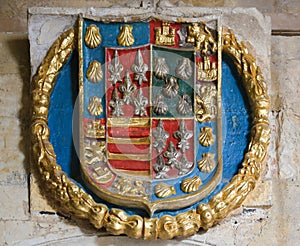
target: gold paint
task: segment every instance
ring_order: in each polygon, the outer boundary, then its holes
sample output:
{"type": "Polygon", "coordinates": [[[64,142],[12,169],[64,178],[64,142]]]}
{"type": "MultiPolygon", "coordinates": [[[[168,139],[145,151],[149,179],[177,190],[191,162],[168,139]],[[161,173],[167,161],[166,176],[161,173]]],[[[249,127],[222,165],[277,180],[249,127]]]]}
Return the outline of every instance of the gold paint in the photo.
{"type": "Polygon", "coordinates": [[[147,197],[144,186],[143,185],[143,181],[136,180],[134,181],[128,178],[120,178],[114,183],[113,188],[119,191],[119,194],[127,196],[142,197],[147,197]]]}
{"type": "Polygon", "coordinates": [[[167,215],[164,216],[159,220],[158,225],[158,237],[165,240],[180,236],[184,236],[186,237],[194,234],[200,229],[201,223],[201,218],[199,214],[197,214],[195,210],[191,210],[184,213],[179,214],[175,217],[167,215]]]}
{"type": "Polygon", "coordinates": [[[106,150],[105,141],[101,141],[99,142],[95,141],[91,141],[91,144],[89,145],[85,144],[84,149],[85,164],[90,165],[97,163],[98,162],[106,162],[106,150]]]}
{"type": "Polygon", "coordinates": [[[105,223],[105,227],[107,231],[114,235],[126,234],[127,235],[132,238],[140,238],[142,237],[143,227],[143,218],[139,216],[136,215],[132,216],[128,216],[123,210],[117,209],[112,208],[109,213],[109,214],[106,219],[105,223]]]}
{"type": "Polygon", "coordinates": [[[144,221],[144,239],[157,239],[158,237],[158,223],[159,219],[157,218],[146,218],[145,216],[144,221]]]}
{"type": "Polygon", "coordinates": [[[211,153],[204,153],[202,154],[202,158],[198,163],[198,167],[201,172],[204,172],[208,173],[212,171],[216,166],[216,161],[215,163],[214,157],[215,155],[211,153]]]}
{"type": "Polygon", "coordinates": [[[150,119],[148,118],[108,118],[107,121],[107,125],[110,127],[149,127],[150,125],[150,119]]]}
{"type": "Polygon", "coordinates": [[[197,208],[197,214],[199,214],[201,219],[203,229],[207,230],[208,228],[212,227],[215,219],[214,216],[214,212],[210,206],[205,204],[200,204],[197,208]]]}
{"type": "Polygon", "coordinates": [[[160,45],[166,45],[170,46],[175,45],[175,28],[170,28],[170,23],[163,22],[162,24],[162,28],[160,27],[155,27],[155,44],[160,45]]]}
{"type": "Polygon", "coordinates": [[[195,176],[191,178],[187,178],[183,180],[180,186],[182,191],[186,193],[194,192],[197,191],[202,183],[201,179],[199,178],[201,177],[195,176]]]}
{"type": "MultiPolygon", "coordinates": [[[[218,79],[218,92],[216,86],[213,84],[206,85],[202,85],[199,90],[198,95],[196,95],[196,118],[198,122],[205,122],[213,120],[216,116],[220,117],[221,111],[221,92],[219,92],[221,89],[219,84],[221,84],[221,79],[222,78],[218,79]]],[[[221,72],[219,72],[217,76],[221,76],[221,72]]]]}
{"type": "Polygon", "coordinates": [[[101,63],[95,60],[90,63],[88,68],[87,71],[86,76],[90,82],[96,83],[101,81],[103,77],[103,73],[101,67],[101,63]]]}
{"type": "Polygon", "coordinates": [[[101,37],[99,29],[96,25],[92,24],[90,26],[86,28],[86,32],[84,40],[85,40],[86,45],[90,48],[95,48],[99,46],[101,42],[101,37]]]}
{"type": "Polygon", "coordinates": [[[213,133],[212,132],[212,128],[210,127],[203,127],[199,130],[201,131],[198,138],[199,142],[201,145],[206,147],[210,146],[214,143],[215,139],[215,137],[213,133]]]}
{"type": "Polygon", "coordinates": [[[195,108],[196,117],[197,121],[202,123],[203,122],[210,121],[211,119],[211,115],[209,114],[209,110],[207,106],[205,104],[203,100],[200,96],[196,95],[196,110],[195,108]]]}
{"type": "Polygon", "coordinates": [[[106,125],[102,125],[99,120],[94,120],[90,123],[87,123],[86,126],[85,132],[85,136],[91,138],[105,138],[106,131],[105,126],[106,125]]]}
{"type": "Polygon", "coordinates": [[[208,82],[216,80],[218,76],[217,62],[210,61],[210,57],[208,56],[204,56],[203,59],[203,63],[202,61],[197,64],[197,79],[200,81],[206,81],[208,82]]]}
{"type": "Polygon", "coordinates": [[[101,102],[101,98],[98,98],[97,96],[93,96],[95,97],[90,98],[90,100],[89,104],[87,108],[91,116],[98,116],[102,114],[103,112],[103,108],[101,102]]]}
{"type": "MultiPolygon", "coordinates": [[[[97,228],[105,227],[107,231],[115,235],[125,234],[135,238],[155,238],[170,239],[176,236],[188,236],[196,233],[201,227],[207,229],[225,217],[234,209],[240,206],[247,196],[254,188],[267,155],[267,150],[270,139],[270,131],[268,115],[270,103],[265,83],[260,69],[256,64],[254,57],[249,53],[244,43],[238,43],[231,29],[222,35],[223,51],[232,58],[243,80],[243,84],[247,92],[252,112],[252,122],[251,141],[240,170],[232,179],[227,186],[211,199],[208,204],[200,204],[197,209],[173,217],[168,215],[156,220],[144,218],[137,216],[128,216],[122,210],[114,209],[108,210],[105,205],[96,203],[93,199],[71,181],[56,162],[56,158],[53,147],[49,141],[50,131],[47,124],[48,112],[50,97],[58,73],[69,57],[75,46],[74,29],[61,35],[52,45],[33,79],[33,94],[32,134],[33,160],[42,186],[50,201],[56,204],[59,212],[67,216],[73,215],[79,218],[87,219],[97,228]]],[[[82,19],[79,19],[79,40],[82,40],[82,19]]],[[[79,53],[82,54],[82,46],[79,44],[79,53]]],[[[81,77],[80,84],[83,81],[81,77]]]]}
{"type": "Polygon", "coordinates": [[[142,176],[140,177],[147,176],[148,178],[149,174],[149,171],[134,171],[122,170],[118,170],[118,173],[121,173],[126,175],[137,176],[142,176]]]}
{"type": "Polygon", "coordinates": [[[129,46],[133,45],[134,41],[134,37],[132,33],[133,27],[132,25],[125,25],[120,27],[120,31],[119,35],[117,39],[118,44],[122,46],[129,46]]]}
{"type": "MultiPolygon", "coordinates": [[[[79,218],[83,218],[88,219],[97,229],[102,227],[108,210],[106,206],[102,204],[98,204],[87,194],[70,180],[68,178],[61,168],[56,162],[56,156],[53,148],[49,140],[50,135],[48,125],[47,127],[48,109],[44,111],[44,105],[37,98],[33,98],[32,132],[33,162],[34,160],[36,170],[39,175],[39,181],[43,186],[44,191],[48,198],[59,211],[66,216],[75,215],[79,218]]],[[[75,39],[74,30],[71,29],[60,36],[52,45],[33,79],[33,91],[39,91],[42,98],[46,97],[50,99],[50,94],[55,85],[55,81],[59,71],[67,61],[75,46],[75,39]]]]}
{"type": "Polygon", "coordinates": [[[159,183],[159,184],[155,186],[154,191],[156,196],[160,198],[163,198],[168,197],[172,195],[176,194],[176,191],[174,187],[164,183],[159,183]]]}
{"type": "Polygon", "coordinates": [[[96,180],[98,183],[102,184],[106,184],[112,181],[113,179],[113,175],[111,171],[106,167],[104,168],[100,167],[96,167],[95,169],[94,167],[94,173],[92,173],[92,175],[96,180]]]}
{"type": "Polygon", "coordinates": [[[150,157],[149,154],[118,154],[107,152],[108,159],[115,160],[129,160],[146,161],[150,161],[150,157]]]}
{"type": "Polygon", "coordinates": [[[215,52],[217,51],[217,44],[214,39],[211,33],[205,23],[201,22],[203,23],[199,23],[203,26],[203,28],[197,23],[192,23],[192,24],[188,26],[188,34],[185,42],[192,43],[195,45],[195,49],[201,51],[202,55],[206,55],[210,52],[214,53],[215,52]]]}
{"type": "Polygon", "coordinates": [[[121,138],[107,137],[107,143],[122,144],[150,144],[150,139],[149,137],[139,138],[121,138]]]}

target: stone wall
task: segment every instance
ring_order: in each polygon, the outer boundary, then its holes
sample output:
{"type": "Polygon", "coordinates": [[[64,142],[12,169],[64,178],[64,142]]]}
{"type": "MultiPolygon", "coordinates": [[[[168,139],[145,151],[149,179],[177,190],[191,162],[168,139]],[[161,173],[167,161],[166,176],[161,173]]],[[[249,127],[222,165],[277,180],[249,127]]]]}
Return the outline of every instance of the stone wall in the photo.
{"type": "MultiPolygon", "coordinates": [[[[69,245],[73,244],[96,245],[134,245],[142,243],[146,245],[297,245],[300,240],[300,212],[299,183],[300,141],[298,140],[300,132],[300,110],[296,103],[300,103],[299,94],[300,68],[300,5],[299,1],[285,1],[281,0],[259,1],[231,0],[199,1],[142,1],[96,1],[92,0],[58,1],[54,0],[46,1],[35,1],[12,0],[1,3],[0,12],[0,106],[0,227],[0,245],[69,245]],[[125,5],[132,7],[151,6],[158,4],[162,6],[181,5],[185,4],[199,6],[257,7],[261,12],[271,16],[273,35],[271,39],[271,79],[268,83],[271,102],[272,137],[269,153],[268,170],[263,181],[257,188],[246,202],[246,206],[235,215],[230,216],[205,233],[201,231],[196,235],[186,239],[177,239],[166,242],[159,240],[152,242],[109,236],[103,232],[96,231],[91,227],[51,213],[46,214],[35,212],[30,208],[29,189],[29,165],[30,159],[29,152],[30,98],[29,94],[30,80],[29,44],[27,34],[27,7],[36,6],[77,7],[90,7],[125,5]],[[254,207],[255,201],[263,201],[260,206],[254,207]]],[[[34,204],[37,212],[38,204],[34,204]]]]}

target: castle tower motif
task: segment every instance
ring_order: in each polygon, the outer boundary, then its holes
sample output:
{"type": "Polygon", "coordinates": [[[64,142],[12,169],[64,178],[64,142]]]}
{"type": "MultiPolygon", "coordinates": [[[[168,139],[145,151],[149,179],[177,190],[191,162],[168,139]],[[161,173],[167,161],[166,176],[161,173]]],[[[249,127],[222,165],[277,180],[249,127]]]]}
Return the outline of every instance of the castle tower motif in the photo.
{"type": "Polygon", "coordinates": [[[105,138],[105,125],[101,124],[101,122],[96,120],[94,120],[91,122],[86,124],[86,134],[85,132],[86,137],[93,138],[105,138]]]}
{"type": "Polygon", "coordinates": [[[170,28],[170,23],[164,22],[162,24],[162,28],[160,27],[156,27],[155,30],[155,44],[162,45],[166,45],[170,46],[175,45],[175,28],[170,28]]]}

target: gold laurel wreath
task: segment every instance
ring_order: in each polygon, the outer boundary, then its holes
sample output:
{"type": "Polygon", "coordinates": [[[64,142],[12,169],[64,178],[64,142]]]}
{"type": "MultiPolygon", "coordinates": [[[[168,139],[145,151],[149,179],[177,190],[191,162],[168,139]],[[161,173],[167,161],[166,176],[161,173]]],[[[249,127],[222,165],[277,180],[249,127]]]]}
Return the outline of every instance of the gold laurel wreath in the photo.
{"type": "Polygon", "coordinates": [[[49,200],[54,202],[57,211],[67,216],[86,219],[98,229],[103,227],[110,233],[116,235],[125,234],[133,238],[156,239],[170,239],[177,236],[189,236],[195,234],[200,228],[207,229],[225,217],[234,209],[240,206],[245,199],[249,192],[253,190],[262,170],[262,166],[265,160],[270,139],[270,132],[268,115],[270,104],[265,83],[260,68],[256,65],[254,57],[249,53],[243,42],[238,43],[234,34],[230,30],[222,36],[222,50],[231,57],[243,80],[243,85],[247,92],[252,112],[252,121],[251,140],[243,160],[242,167],[226,187],[216,195],[206,204],[200,204],[196,210],[192,209],[190,211],[173,216],[166,215],[159,218],[143,218],[137,215],[129,216],[121,209],[109,209],[103,204],[98,204],[87,194],[73,182],[67,176],[56,162],[56,156],[52,145],[49,141],[50,130],[47,124],[50,96],[55,84],[56,78],[60,70],[68,59],[75,47],[76,40],[74,30],[71,29],[60,36],[51,47],[39,68],[33,80],[33,88],[32,95],[33,101],[32,130],[32,137],[33,159],[40,182],[41,187],[49,200]]]}

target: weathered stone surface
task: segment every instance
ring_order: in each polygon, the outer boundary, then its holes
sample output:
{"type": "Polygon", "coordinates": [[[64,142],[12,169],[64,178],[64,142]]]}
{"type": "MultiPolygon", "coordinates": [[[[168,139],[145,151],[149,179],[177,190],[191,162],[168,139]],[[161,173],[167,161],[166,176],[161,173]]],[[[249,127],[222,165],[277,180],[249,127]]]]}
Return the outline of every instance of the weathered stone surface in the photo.
{"type": "MultiPolygon", "coordinates": [[[[81,226],[80,228],[73,222],[60,217],[56,215],[45,215],[31,215],[30,219],[24,220],[19,219],[9,220],[0,220],[0,231],[5,233],[0,233],[0,239],[1,245],[39,245],[37,244],[55,245],[60,242],[67,244],[70,239],[72,240],[80,238],[88,238],[93,235],[96,235],[96,231],[88,227],[81,226]]],[[[101,233],[97,233],[98,236],[101,236],[101,233]]]]}
{"type": "MultiPolygon", "coordinates": [[[[261,66],[263,70],[268,84],[270,80],[270,65],[269,61],[270,51],[270,19],[263,16],[254,8],[245,10],[241,8],[229,9],[218,9],[214,10],[210,9],[192,8],[182,7],[175,10],[178,16],[183,17],[197,16],[200,12],[214,14],[222,13],[222,20],[221,25],[227,26],[233,29],[239,40],[248,40],[251,52],[255,51],[255,55],[259,57],[258,62],[261,66]],[[253,31],[253,26],[256,26],[255,31],[257,35],[252,35],[253,31]],[[244,25],[240,26],[241,21],[244,25]]],[[[75,10],[69,9],[64,11],[64,15],[54,19],[50,14],[58,14],[63,12],[59,9],[30,9],[31,16],[30,19],[30,32],[31,53],[36,55],[31,57],[32,71],[36,71],[36,69],[51,44],[59,34],[71,27],[76,20],[76,17],[71,17],[75,10]],[[48,34],[47,30],[55,25],[54,34],[48,34]],[[43,12],[41,16],[39,10],[43,12]]],[[[230,219],[217,226],[202,235],[201,233],[189,239],[184,240],[179,242],[188,244],[194,242],[206,244],[211,244],[220,243],[223,245],[232,245],[234,242],[235,222],[233,223],[230,219]]],[[[259,207],[268,207],[272,204],[270,195],[271,189],[271,181],[269,180],[258,189],[259,194],[255,193],[247,200],[246,206],[251,207],[255,204],[259,207]]],[[[38,193],[37,187],[33,181],[31,192],[31,207],[32,211],[40,209],[44,211],[53,211],[38,193]]],[[[86,15],[96,15],[97,11],[102,14],[127,13],[127,17],[137,13],[136,11],[121,9],[101,11],[99,9],[89,10],[81,9],[80,11],[86,15]]],[[[118,237],[99,238],[96,242],[103,243],[111,243],[119,240],[118,237]]],[[[159,9],[157,13],[162,16],[167,15],[172,9],[159,9]]],[[[130,239],[121,239],[128,241],[126,244],[133,241],[130,239]]],[[[70,244],[74,239],[67,239],[70,244]]],[[[95,241],[92,237],[90,241],[95,241]]],[[[143,13],[142,9],[139,13],[143,13]]],[[[174,246],[176,243],[173,240],[174,246]]]]}
{"type": "MultiPolygon", "coordinates": [[[[271,122],[272,134],[268,164],[269,168],[266,172],[267,181],[257,187],[244,204],[247,206],[243,213],[229,217],[205,233],[201,232],[194,236],[186,239],[177,239],[170,241],[149,241],[129,239],[125,237],[105,236],[81,222],[79,228],[74,222],[55,215],[28,213],[28,190],[26,184],[26,166],[24,160],[30,144],[22,142],[22,129],[29,130],[24,126],[29,123],[24,116],[28,115],[28,101],[23,99],[29,96],[28,90],[24,89],[25,82],[29,83],[28,74],[29,68],[26,35],[10,34],[0,34],[0,81],[5,81],[0,86],[6,90],[0,91],[0,140],[0,241],[0,245],[70,245],[74,244],[97,245],[216,245],[297,245],[300,240],[299,165],[299,109],[299,51],[300,37],[272,37],[272,80],[268,80],[272,103],[271,122]],[[272,207],[268,209],[261,209],[253,208],[251,204],[268,204],[268,189],[272,189],[272,207]],[[19,111],[25,112],[20,117],[19,111]]],[[[11,0],[1,5],[0,16],[1,30],[26,30],[26,14],[27,2],[11,0]]],[[[299,26],[297,5],[300,1],[282,1],[281,7],[285,13],[276,16],[284,15],[283,22],[277,19],[278,23],[284,28],[292,29],[295,23],[299,26]],[[289,15],[287,11],[292,11],[295,15],[289,15]]],[[[269,12],[268,8],[272,6],[272,10],[279,12],[278,5],[265,3],[265,12],[269,12]]],[[[57,7],[65,5],[65,1],[47,1],[49,6],[55,2],[57,7]]],[[[48,49],[47,41],[41,39],[41,48],[44,44],[43,53],[48,49]]],[[[81,4],[102,4],[102,2],[88,1],[81,4]]],[[[44,1],[36,2],[29,1],[29,4],[44,5],[44,1]]],[[[242,4],[241,0],[230,1],[233,5],[242,4]]],[[[35,60],[36,67],[41,61],[35,60]]],[[[259,44],[250,43],[258,48],[259,44]]],[[[68,4],[75,4],[79,1],[74,1],[68,4]]],[[[37,58],[43,59],[44,54],[37,58]]],[[[272,21],[274,26],[274,17],[272,21]]]]}
{"type": "Polygon", "coordinates": [[[30,211],[34,213],[37,212],[39,213],[40,211],[54,213],[56,212],[41,193],[40,189],[38,185],[38,181],[36,179],[34,175],[30,175],[30,211]]]}
{"type": "Polygon", "coordinates": [[[299,1],[295,0],[291,1],[277,0],[263,1],[257,0],[253,1],[241,0],[210,0],[206,1],[194,0],[173,0],[165,1],[167,0],[158,1],[160,0],[128,1],[113,0],[109,1],[105,0],[101,1],[91,0],[76,0],[72,1],[62,0],[38,1],[13,0],[9,1],[5,1],[1,4],[0,15],[0,21],[2,24],[0,27],[1,32],[27,32],[27,8],[34,7],[41,7],[45,6],[50,7],[69,7],[78,8],[89,7],[93,8],[102,7],[102,8],[114,6],[137,8],[142,6],[145,7],[160,4],[160,6],[182,6],[213,7],[255,7],[260,11],[268,14],[272,16],[272,25],[273,29],[299,29],[299,12],[300,6],[299,1]],[[294,17],[290,18],[292,14],[294,17]]]}
{"type": "Polygon", "coordinates": [[[300,147],[300,143],[299,139],[300,135],[300,128],[295,126],[300,126],[299,90],[300,72],[299,74],[300,58],[300,50],[299,37],[274,37],[272,44],[273,48],[272,59],[273,66],[272,71],[273,80],[277,82],[271,88],[271,96],[273,100],[272,109],[276,114],[277,132],[276,141],[278,164],[279,162],[280,177],[291,180],[297,179],[299,176],[299,169],[300,155],[299,151],[300,147]]]}
{"type": "Polygon", "coordinates": [[[0,217],[0,221],[3,220],[20,221],[24,220],[28,220],[29,211],[28,194],[28,189],[27,184],[19,185],[5,185],[1,184],[0,194],[1,202],[1,210],[0,217]]]}
{"type": "MultiPolygon", "coordinates": [[[[6,116],[0,116],[0,164],[0,185],[14,185],[16,184],[27,185],[27,171],[28,169],[26,157],[28,151],[24,145],[27,140],[23,139],[22,132],[24,129],[18,119],[6,116]]],[[[16,99],[14,96],[12,98],[16,99]]],[[[12,108],[12,106],[9,107],[12,108]]]]}
{"type": "MultiPolygon", "coordinates": [[[[29,45],[28,40],[26,34],[11,34],[13,33],[8,34],[0,33],[0,75],[17,74],[21,77],[25,77],[26,75],[25,73],[29,71],[29,45]]],[[[3,23],[0,24],[3,25],[3,23]]]]}
{"type": "Polygon", "coordinates": [[[249,194],[243,204],[243,206],[247,207],[248,208],[255,208],[259,207],[264,208],[272,206],[272,181],[270,180],[266,180],[266,177],[263,181],[259,181],[256,185],[255,190],[249,194]]]}

